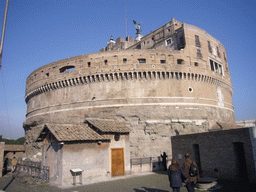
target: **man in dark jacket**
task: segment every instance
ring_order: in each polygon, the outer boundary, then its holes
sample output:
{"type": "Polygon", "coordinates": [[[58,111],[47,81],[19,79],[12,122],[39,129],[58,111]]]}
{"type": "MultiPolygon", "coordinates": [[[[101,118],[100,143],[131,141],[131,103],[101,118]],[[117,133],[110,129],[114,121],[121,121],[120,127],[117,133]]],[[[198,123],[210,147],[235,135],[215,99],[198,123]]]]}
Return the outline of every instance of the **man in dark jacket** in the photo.
{"type": "Polygon", "coordinates": [[[182,167],[188,179],[185,181],[187,190],[189,191],[187,192],[195,192],[194,185],[195,187],[195,181],[198,181],[200,177],[199,176],[199,171],[198,174],[196,176],[192,177],[190,176],[189,171],[190,167],[192,163],[198,168],[196,164],[190,157],[188,153],[186,154],[185,155],[185,160],[182,167]]]}

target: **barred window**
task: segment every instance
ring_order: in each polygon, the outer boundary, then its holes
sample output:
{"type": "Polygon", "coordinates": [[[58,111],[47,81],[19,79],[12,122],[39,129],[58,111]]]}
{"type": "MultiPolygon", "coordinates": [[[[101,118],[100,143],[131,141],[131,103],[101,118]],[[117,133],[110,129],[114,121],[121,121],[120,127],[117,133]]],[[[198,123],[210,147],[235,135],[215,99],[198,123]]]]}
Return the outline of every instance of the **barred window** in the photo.
{"type": "Polygon", "coordinates": [[[197,47],[201,47],[200,41],[199,40],[199,36],[195,35],[195,43],[197,47]]]}

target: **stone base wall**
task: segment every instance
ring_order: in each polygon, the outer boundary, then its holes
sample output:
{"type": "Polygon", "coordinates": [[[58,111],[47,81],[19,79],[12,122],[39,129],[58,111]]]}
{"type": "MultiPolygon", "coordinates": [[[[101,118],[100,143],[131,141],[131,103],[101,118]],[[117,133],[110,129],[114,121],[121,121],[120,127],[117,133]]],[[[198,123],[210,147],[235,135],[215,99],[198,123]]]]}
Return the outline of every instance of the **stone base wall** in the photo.
{"type": "MultiPolygon", "coordinates": [[[[124,107],[102,108],[97,108],[85,110],[70,110],[66,112],[55,113],[51,116],[39,116],[48,121],[47,123],[83,123],[87,117],[107,119],[113,119],[117,121],[124,122],[127,126],[131,128],[130,137],[130,152],[131,158],[138,157],[153,157],[158,156],[165,151],[170,158],[172,155],[172,150],[171,137],[178,135],[182,135],[194,133],[208,132],[211,127],[216,121],[215,119],[211,119],[211,117],[218,117],[220,121],[224,121],[227,119],[234,119],[232,111],[211,107],[213,108],[208,107],[208,108],[196,106],[145,106],[138,107],[124,107]]],[[[39,120],[40,125],[32,127],[26,130],[26,141],[25,146],[27,155],[36,157],[40,152],[41,148],[40,143],[35,143],[35,140],[42,128],[43,122],[39,120]]]]}

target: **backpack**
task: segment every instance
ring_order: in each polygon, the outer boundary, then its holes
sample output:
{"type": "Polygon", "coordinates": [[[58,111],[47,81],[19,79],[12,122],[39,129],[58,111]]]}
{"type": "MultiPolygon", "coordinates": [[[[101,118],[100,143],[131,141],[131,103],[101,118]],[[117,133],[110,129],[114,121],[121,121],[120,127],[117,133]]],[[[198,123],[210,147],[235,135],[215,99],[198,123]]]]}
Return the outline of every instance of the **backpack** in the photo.
{"type": "Polygon", "coordinates": [[[198,170],[197,166],[193,163],[193,160],[192,162],[189,169],[189,174],[192,178],[193,177],[198,175],[198,170]]]}

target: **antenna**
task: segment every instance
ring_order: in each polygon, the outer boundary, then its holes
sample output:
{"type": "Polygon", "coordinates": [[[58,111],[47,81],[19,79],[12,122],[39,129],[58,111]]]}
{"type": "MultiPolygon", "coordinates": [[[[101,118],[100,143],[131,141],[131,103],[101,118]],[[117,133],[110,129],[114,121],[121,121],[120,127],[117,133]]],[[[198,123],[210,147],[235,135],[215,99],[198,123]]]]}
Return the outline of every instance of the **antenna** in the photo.
{"type": "Polygon", "coordinates": [[[6,4],[5,8],[4,19],[2,31],[2,33],[0,45],[0,70],[1,68],[1,63],[3,50],[4,36],[5,32],[6,20],[7,16],[8,6],[9,0],[6,0],[6,4]]]}
{"type": "Polygon", "coordinates": [[[127,32],[127,13],[126,4],[126,0],[125,1],[125,21],[126,35],[126,42],[127,40],[127,35],[128,37],[127,32]]]}

